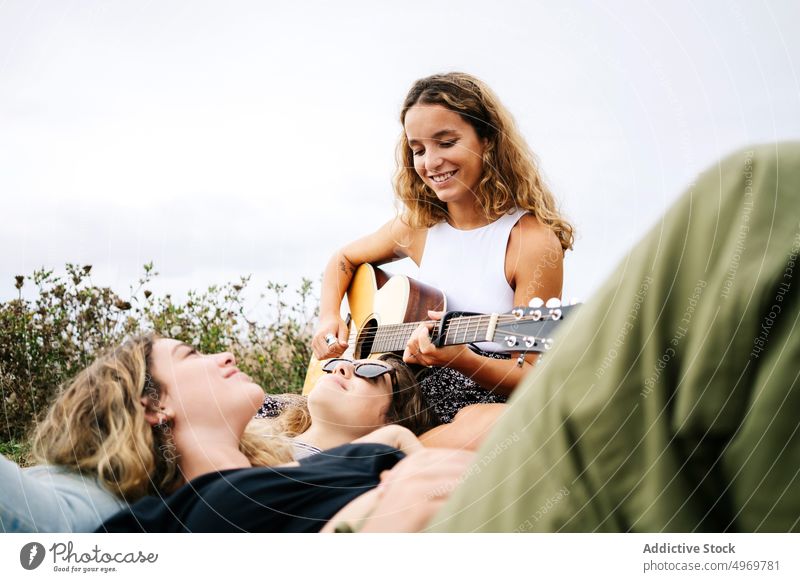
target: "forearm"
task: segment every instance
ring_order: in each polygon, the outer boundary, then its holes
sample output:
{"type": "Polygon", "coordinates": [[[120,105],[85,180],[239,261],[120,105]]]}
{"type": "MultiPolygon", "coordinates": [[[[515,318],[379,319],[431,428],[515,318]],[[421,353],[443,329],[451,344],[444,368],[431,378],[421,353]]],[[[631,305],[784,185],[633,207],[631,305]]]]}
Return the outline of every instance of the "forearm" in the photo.
{"type": "Polygon", "coordinates": [[[408,429],[399,425],[387,425],[376,430],[352,442],[355,443],[365,442],[368,443],[379,443],[388,445],[400,450],[406,454],[410,454],[419,451],[422,447],[422,445],[417,437],[408,429]]]}
{"type": "Polygon", "coordinates": [[[323,274],[321,294],[320,315],[325,316],[338,315],[340,310],[341,303],[353,277],[357,265],[352,264],[350,260],[344,255],[342,251],[337,251],[330,259],[323,274]]]}
{"type": "Polygon", "coordinates": [[[522,379],[532,368],[531,360],[535,361],[536,356],[528,356],[521,368],[516,357],[508,360],[490,358],[477,354],[465,346],[457,358],[448,366],[471,378],[483,388],[507,396],[511,394],[522,379]]]}

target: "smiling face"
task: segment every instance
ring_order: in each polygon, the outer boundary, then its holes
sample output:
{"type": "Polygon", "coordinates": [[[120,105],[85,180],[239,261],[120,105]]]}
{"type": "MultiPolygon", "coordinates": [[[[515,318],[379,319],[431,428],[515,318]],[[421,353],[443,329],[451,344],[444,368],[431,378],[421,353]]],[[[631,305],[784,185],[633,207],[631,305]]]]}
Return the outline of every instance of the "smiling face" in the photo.
{"type": "Polygon", "coordinates": [[[233,355],[228,352],[210,355],[203,355],[184,343],[170,339],[159,339],[154,343],[151,358],[151,372],[162,389],[159,402],[154,404],[165,409],[165,413],[173,420],[176,429],[197,427],[214,429],[225,428],[240,435],[263,401],[264,393],[249,377],[237,369],[233,355]]]}
{"type": "Polygon", "coordinates": [[[410,108],[405,116],[404,127],[409,146],[413,154],[414,167],[417,174],[442,202],[449,203],[474,202],[476,190],[483,173],[483,163],[482,158],[487,140],[479,138],[474,128],[457,113],[440,105],[417,104],[410,108]]]}
{"type": "MultiPolygon", "coordinates": [[[[357,438],[366,434],[386,424],[386,415],[392,401],[393,390],[390,376],[385,374],[373,379],[366,379],[355,376],[353,363],[342,361],[337,364],[332,373],[322,375],[308,397],[308,406],[313,422],[324,422],[349,431],[357,438]]],[[[363,360],[376,362],[385,365],[379,360],[363,360]]]]}

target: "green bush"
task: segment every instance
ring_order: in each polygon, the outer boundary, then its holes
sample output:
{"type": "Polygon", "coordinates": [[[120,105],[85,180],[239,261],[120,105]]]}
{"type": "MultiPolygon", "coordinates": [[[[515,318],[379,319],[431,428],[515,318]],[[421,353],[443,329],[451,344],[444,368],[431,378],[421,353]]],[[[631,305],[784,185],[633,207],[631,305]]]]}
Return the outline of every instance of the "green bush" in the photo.
{"type": "Polygon", "coordinates": [[[246,309],[243,293],[249,283],[249,277],[243,277],[236,283],[208,287],[204,292],[190,291],[184,301],[177,301],[168,294],[159,297],[147,288],[157,275],[151,263],[144,266],[144,274],[123,298],[108,287],[95,286],[91,281],[91,266],[66,265],[66,275],[56,275],[53,271],[39,270],[28,276],[16,276],[16,286],[20,291],[19,298],[0,304],[0,394],[3,415],[0,431],[1,450],[15,456],[25,454],[24,443],[37,418],[45,411],[61,385],[87,365],[102,348],[117,344],[127,336],[151,330],[186,342],[207,353],[231,350],[236,358],[238,367],[270,393],[297,392],[301,390],[310,355],[310,341],[316,310],[311,280],[303,279],[295,302],[286,301],[286,285],[270,283],[260,297],[261,318],[246,309]],[[27,282],[36,286],[36,296],[33,300],[23,299],[22,289],[27,282]]]}
{"type": "Polygon", "coordinates": [[[0,441],[0,455],[5,456],[21,465],[25,465],[28,463],[29,443],[25,441],[8,441],[4,442],[0,441]]]}

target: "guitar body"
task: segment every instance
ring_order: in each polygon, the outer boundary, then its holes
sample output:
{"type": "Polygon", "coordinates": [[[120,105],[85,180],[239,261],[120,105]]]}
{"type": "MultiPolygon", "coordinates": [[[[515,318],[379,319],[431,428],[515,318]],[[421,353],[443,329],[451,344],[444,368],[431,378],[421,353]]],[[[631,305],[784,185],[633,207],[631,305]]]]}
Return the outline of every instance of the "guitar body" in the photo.
{"type": "MultiPolygon", "coordinates": [[[[406,276],[400,275],[388,276],[384,271],[369,264],[363,264],[356,271],[347,292],[347,296],[351,317],[349,346],[342,357],[357,359],[375,357],[384,352],[373,351],[371,334],[362,332],[364,328],[429,320],[427,310],[446,311],[446,299],[441,291],[406,276]]],[[[322,372],[321,364],[313,355],[306,376],[302,392],[305,396],[311,391],[322,372]]]]}

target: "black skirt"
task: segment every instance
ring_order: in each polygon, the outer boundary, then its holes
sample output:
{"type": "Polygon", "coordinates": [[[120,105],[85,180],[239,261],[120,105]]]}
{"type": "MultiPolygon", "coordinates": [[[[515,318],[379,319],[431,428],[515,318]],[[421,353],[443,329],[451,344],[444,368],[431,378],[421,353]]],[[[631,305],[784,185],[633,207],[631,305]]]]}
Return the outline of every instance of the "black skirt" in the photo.
{"type": "MultiPolygon", "coordinates": [[[[425,401],[442,423],[450,423],[459,410],[469,405],[489,403],[503,403],[507,402],[507,397],[483,387],[467,376],[451,368],[432,367],[421,376],[420,385],[425,401]]],[[[504,353],[485,352],[480,350],[473,350],[480,355],[495,359],[509,359],[508,355],[504,353]]]]}

